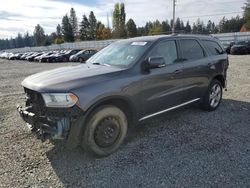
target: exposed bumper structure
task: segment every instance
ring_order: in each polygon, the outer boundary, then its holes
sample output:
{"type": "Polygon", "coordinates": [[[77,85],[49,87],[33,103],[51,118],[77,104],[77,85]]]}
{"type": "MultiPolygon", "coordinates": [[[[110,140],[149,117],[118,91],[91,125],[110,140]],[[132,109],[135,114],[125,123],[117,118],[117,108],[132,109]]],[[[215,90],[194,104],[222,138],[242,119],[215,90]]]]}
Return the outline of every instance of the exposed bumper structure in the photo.
{"type": "Polygon", "coordinates": [[[48,138],[55,139],[64,139],[68,134],[70,127],[70,122],[68,117],[54,118],[45,117],[41,116],[37,116],[35,113],[31,112],[31,107],[22,108],[24,107],[18,105],[17,109],[21,117],[27,124],[27,125],[32,132],[36,134],[39,139],[44,140],[48,138]]]}

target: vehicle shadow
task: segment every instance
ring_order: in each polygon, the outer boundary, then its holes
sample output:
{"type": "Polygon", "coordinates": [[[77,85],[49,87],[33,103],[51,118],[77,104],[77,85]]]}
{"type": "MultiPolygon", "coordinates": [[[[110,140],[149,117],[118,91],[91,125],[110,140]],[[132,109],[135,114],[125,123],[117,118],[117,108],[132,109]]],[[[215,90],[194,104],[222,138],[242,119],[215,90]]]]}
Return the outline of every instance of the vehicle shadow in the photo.
{"type": "MultiPolygon", "coordinates": [[[[237,165],[238,163],[230,161],[226,158],[231,152],[235,152],[242,149],[237,142],[241,139],[250,146],[250,141],[249,137],[250,131],[250,103],[228,99],[224,99],[220,107],[214,112],[205,112],[197,108],[197,104],[190,105],[179,109],[150,119],[140,123],[135,127],[124,145],[115,153],[105,158],[96,158],[89,155],[80,148],[71,151],[67,150],[60,144],[56,144],[54,148],[46,154],[55,172],[63,184],[70,187],[125,187],[165,187],[174,186],[178,187],[182,185],[190,186],[195,185],[197,186],[205,184],[200,184],[210,178],[212,183],[216,175],[224,174],[227,178],[228,168],[232,165],[237,165]],[[220,165],[217,155],[220,155],[220,159],[224,159],[224,166],[215,170],[209,167],[209,161],[213,161],[213,166],[220,165]],[[199,167],[195,162],[199,158],[199,167]],[[200,171],[200,165],[204,167],[200,171]]],[[[219,182],[222,186],[224,182],[217,181],[217,186],[219,182]]],[[[229,181],[237,181],[234,178],[229,181]]],[[[237,160],[241,160],[240,155],[237,160]]],[[[236,182],[231,182],[232,185],[236,182]]]]}

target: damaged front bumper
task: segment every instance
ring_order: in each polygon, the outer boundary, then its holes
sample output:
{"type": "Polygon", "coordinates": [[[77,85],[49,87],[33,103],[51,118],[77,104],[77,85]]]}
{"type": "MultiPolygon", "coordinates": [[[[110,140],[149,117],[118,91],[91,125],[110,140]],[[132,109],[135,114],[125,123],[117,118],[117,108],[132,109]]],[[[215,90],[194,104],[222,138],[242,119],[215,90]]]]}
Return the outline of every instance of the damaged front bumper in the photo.
{"type": "Polygon", "coordinates": [[[17,109],[17,110],[21,117],[26,123],[28,127],[37,137],[37,138],[42,140],[43,141],[47,139],[66,139],[69,133],[71,124],[77,119],[80,113],[80,111],[77,106],[70,109],[53,109],[47,110],[46,115],[41,116],[33,112],[32,106],[28,107],[23,107],[19,105],[18,104],[17,109]]]}

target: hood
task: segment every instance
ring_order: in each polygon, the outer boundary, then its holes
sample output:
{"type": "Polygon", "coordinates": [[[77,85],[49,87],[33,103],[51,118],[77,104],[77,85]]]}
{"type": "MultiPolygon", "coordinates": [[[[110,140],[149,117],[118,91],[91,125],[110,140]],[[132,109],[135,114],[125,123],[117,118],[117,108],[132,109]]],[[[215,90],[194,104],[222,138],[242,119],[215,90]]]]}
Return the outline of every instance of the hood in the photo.
{"type": "Polygon", "coordinates": [[[98,76],[104,75],[105,74],[118,72],[122,70],[121,68],[108,66],[96,65],[89,65],[83,64],[85,65],[72,66],[68,67],[64,67],[56,69],[35,74],[28,77],[22,82],[22,86],[29,89],[40,92],[69,92],[74,89],[78,88],[86,84],[91,84],[95,80],[104,81],[105,78],[98,79],[98,76]]]}

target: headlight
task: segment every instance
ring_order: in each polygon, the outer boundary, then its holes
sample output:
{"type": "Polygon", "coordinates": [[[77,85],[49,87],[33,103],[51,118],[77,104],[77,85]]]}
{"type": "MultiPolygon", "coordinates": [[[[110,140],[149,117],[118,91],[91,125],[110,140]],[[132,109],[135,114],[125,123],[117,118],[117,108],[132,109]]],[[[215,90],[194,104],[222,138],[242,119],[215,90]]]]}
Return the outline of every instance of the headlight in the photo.
{"type": "Polygon", "coordinates": [[[68,108],[73,106],[77,103],[78,99],[79,98],[75,95],[70,93],[44,93],[46,94],[42,94],[42,96],[44,100],[45,104],[47,107],[64,108],[68,108]]]}

